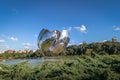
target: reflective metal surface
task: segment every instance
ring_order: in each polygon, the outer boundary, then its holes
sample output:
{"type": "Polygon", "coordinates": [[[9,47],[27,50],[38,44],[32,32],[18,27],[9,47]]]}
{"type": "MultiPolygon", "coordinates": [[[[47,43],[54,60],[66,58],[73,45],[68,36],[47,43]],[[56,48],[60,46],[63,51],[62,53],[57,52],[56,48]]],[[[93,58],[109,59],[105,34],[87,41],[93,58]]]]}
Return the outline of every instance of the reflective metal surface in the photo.
{"type": "Polygon", "coordinates": [[[69,34],[67,30],[62,30],[62,32],[60,32],[57,30],[55,30],[51,32],[47,29],[42,29],[38,37],[38,46],[41,51],[44,51],[42,52],[46,55],[57,55],[65,49],[68,43],[70,38],[69,39],[69,34]]]}

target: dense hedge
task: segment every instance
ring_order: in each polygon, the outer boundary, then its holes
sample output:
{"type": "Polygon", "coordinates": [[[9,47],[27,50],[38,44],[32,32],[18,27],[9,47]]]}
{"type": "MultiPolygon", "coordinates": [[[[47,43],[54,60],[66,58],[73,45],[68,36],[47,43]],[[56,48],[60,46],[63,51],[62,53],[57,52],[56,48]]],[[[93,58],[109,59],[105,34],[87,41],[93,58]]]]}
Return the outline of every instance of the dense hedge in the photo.
{"type": "Polygon", "coordinates": [[[28,61],[14,65],[11,66],[7,65],[0,64],[0,80],[120,80],[120,55],[103,55],[93,54],[89,56],[86,55],[82,56],[72,56],[75,58],[66,61],[55,63],[45,63],[38,65],[34,67],[29,66],[28,61]]]}

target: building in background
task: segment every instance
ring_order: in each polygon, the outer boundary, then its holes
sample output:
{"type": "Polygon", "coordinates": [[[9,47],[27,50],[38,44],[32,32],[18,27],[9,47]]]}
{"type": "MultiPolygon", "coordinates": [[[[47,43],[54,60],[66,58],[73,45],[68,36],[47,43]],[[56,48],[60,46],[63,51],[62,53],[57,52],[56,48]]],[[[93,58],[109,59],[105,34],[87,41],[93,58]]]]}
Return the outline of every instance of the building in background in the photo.
{"type": "Polygon", "coordinates": [[[112,42],[117,42],[117,37],[113,37],[112,40],[112,42]]]}

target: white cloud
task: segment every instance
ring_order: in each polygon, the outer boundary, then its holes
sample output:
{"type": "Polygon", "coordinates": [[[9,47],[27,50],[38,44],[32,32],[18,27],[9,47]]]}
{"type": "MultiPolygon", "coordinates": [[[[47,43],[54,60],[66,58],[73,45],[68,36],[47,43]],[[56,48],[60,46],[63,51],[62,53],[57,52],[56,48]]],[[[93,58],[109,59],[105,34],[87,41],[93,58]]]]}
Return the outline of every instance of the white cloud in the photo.
{"type": "Polygon", "coordinates": [[[1,37],[7,39],[14,41],[18,41],[18,38],[14,37],[9,37],[4,34],[2,34],[1,37]]]}
{"type": "Polygon", "coordinates": [[[87,29],[85,25],[82,25],[78,27],[70,27],[67,29],[68,31],[75,30],[80,31],[82,33],[86,33],[87,29]]]}
{"type": "Polygon", "coordinates": [[[72,27],[70,27],[66,30],[71,31],[72,29],[72,27]]]}
{"type": "Polygon", "coordinates": [[[101,42],[105,42],[109,40],[104,40],[101,42]]]}
{"type": "Polygon", "coordinates": [[[76,45],[76,41],[72,40],[70,40],[70,44],[69,42],[68,46],[75,45],[76,45]]]}
{"type": "Polygon", "coordinates": [[[71,43],[76,44],[76,41],[72,40],[71,39],[71,43]]]}
{"type": "Polygon", "coordinates": [[[120,27],[118,26],[113,26],[114,30],[119,31],[120,31],[120,27]]]}
{"type": "Polygon", "coordinates": [[[113,29],[119,31],[120,31],[120,27],[116,27],[116,28],[113,29]]]}
{"type": "Polygon", "coordinates": [[[24,46],[24,49],[30,49],[30,47],[28,46],[24,46]]]}
{"type": "Polygon", "coordinates": [[[67,47],[72,45],[74,44],[69,43],[67,46],[67,47]]]}
{"type": "Polygon", "coordinates": [[[12,37],[8,38],[13,41],[17,41],[18,39],[19,38],[12,37]]]}
{"type": "Polygon", "coordinates": [[[79,45],[82,45],[83,43],[84,42],[80,42],[79,45]]]}
{"type": "Polygon", "coordinates": [[[33,44],[29,43],[23,43],[24,46],[31,46],[33,44]]]}
{"type": "Polygon", "coordinates": [[[0,44],[1,43],[5,42],[5,40],[0,40],[0,44]]]}
{"type": "Polygon", "coordinates": [[[24,48],[27,49],[31,49],[29,48],[33,46],[33,44],[29,43],[23,43],[24,48]]]}
{"type": "Polygon", "coordinates": [[[79,27],[75,27],[73,28],[83,33],[87,32],[85,31],[87,30],[85,25],[83,25],[79,27]]]}

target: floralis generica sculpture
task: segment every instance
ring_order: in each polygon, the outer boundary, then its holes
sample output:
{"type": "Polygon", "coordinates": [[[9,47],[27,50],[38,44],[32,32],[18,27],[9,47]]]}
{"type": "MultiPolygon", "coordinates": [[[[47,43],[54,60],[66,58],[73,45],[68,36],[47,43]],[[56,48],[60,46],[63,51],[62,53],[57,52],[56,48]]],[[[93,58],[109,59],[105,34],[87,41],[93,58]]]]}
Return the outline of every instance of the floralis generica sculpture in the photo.
{"type": "Polygon", "coordinates": [[[40,50],[45,54],[43,55],[57,55],[63,51],[66,47],[67,46],[70,39],[69,37],[69,33],[68,30],[62,30],[61,32],[57,30],[50,31],[47,29],[42,29],[38,37],[38,46],[40,50]]]}

